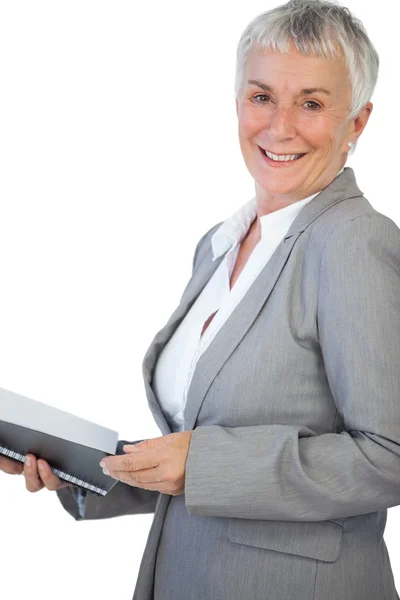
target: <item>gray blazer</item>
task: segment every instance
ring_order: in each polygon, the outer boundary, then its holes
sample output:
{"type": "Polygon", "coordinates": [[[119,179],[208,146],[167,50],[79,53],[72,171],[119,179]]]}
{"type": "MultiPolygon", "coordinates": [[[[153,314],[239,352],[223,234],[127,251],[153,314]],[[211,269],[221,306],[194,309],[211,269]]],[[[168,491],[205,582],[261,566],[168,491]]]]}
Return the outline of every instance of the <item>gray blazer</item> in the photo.
{"type": "MultiPolygon", "coordinates": [[[[302,209],[259,276],[198,361],[189,391],[184,415],[186,430],[194,430],[187,460],[185,494],[174,497],[119,484],[104,499],[87,493],[85,519],[102,518],[155,511],[135,590],[135,600],[399,600],[383,536],[388,508],[400,504],[400,230],[392,220],[375,210],[359,190],[352,169],[348,168],[302,209]]],[[[222,260],[212,261],[211,238],[219,223],[203,236],[196,247],[192,276],[174,313],[150,345],[142,364],[149,407],[163,435],[172,432],[151,386],[156,361],[162,349],[222,260]]],[[[63,505],[75,519],[80,520],[72,492],[66,488],[57,493],[63,505]]]]}

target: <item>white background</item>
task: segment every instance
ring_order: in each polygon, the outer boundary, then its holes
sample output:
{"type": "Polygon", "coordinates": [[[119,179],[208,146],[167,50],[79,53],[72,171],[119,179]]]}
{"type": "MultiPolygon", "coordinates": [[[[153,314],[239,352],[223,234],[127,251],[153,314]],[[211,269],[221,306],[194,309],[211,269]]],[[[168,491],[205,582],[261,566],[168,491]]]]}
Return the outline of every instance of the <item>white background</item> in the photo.
{"type": "MultiPolygon", "coordinates": [[[[120,438],[133,440],[161,436],[147,406],[141,371],[142,359],[152,339],[173,312],[190,276],[195,244],[208,228],[225,219],[254,195],[253,183],[240,154],[233,90],[236,46],[243,29],[254,16],[278,4],[269,0],[238,2],[224,0],[129,2],[20,0],[0,3],[0,74],[1,96],[0,129],[0,386],[53,405],[119,431],[120,438]]],[[[27,493],[23,478],[0,474],[1,592],[8,600],[89,598],[126,600],[131,599],[152,515],[77,523],[63,510],[53,492],[27,493]]],[[[348,0],[346,4],[363,22],[381,57],[380,79],[373,100],[375,108],[354,156],[347,163],[355,169],[358,185],[375,208],[400,224],[398,185],[399,113],[395,83],[399,65],[398,24],[400,13],[397,0],[366,4],[364,0],[348,0]]],[[[385,535],[398,590],[400,586],[400,548],[396,532],[400,524],[400,508],[391,508],[385,535]]]]}

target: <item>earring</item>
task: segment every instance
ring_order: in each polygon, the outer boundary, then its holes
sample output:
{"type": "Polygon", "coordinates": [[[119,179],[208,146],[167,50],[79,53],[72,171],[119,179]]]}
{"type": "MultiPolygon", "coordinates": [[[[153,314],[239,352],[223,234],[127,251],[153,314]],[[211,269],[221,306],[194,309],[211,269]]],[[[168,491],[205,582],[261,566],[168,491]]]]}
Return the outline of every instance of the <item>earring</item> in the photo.
{"type": "Polygon", "coordinates": [[[353,146],[353,143],[351,142],[350,143],[349,141],[348,146],[350,150],[353,146]]]}

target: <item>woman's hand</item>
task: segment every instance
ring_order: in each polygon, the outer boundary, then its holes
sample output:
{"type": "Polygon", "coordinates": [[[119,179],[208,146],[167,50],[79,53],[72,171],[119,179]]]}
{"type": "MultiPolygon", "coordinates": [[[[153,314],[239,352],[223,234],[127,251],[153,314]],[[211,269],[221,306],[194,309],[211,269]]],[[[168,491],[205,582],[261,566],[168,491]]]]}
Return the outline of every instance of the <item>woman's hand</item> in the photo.
{"type": "Polygon", "coordinates": [[[47,462],[41,459],[37,460],[33,454],[26,455],[24,464],[6,457],[0,455],[0,470],[10,474],[24,474],[26,489],[31,492],[37,492],[44,488],[53,491],[70,486],[70,484],[61,480],[52,472],[50,467],[47,462]]]}
{"type": "Polygon", "coordinates": [[[103,468],[104,473],[129,485],[149,490],[158,491],[165,494],[176,496],[184,493],[186,460],[188,455],[192,431],[186,431],[171,434],[157,438],[146,440],[134,445],[127,445],[123,447],[126,454],[106,457],[99,463],[103,468]]]}
{"type": "Polygon", "coordinates": [[[0,471],[2,471],[9,474],[16,474],[18,475],[22,474],[23,470],[23,464],[18,461],[13,460],[6,457],[2,455],[0,455],[0,471]]]}

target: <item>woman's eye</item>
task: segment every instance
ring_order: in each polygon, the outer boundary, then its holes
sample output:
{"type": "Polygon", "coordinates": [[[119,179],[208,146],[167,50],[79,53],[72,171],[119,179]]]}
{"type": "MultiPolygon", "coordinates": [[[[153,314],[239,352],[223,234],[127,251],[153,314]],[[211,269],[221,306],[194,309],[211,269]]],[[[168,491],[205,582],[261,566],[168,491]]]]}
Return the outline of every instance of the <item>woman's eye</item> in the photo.
{"type": "Polygon", "coordinates": [[[307,101],[306,100],[305,105],[311,105],[311,107],[308,107],[308,109],[314,111],[314,110],[318,110],[322,107],[319,104],[313,101],[307,101]]]}
{"type": "Polygon", "coordinates": [[[264,94],[259,94],[255,96],[254,95],[254,99],[258,101],[256,102],[259,102],[258,98],[268,98],[269,100],[269,96],[264,94]]]}

